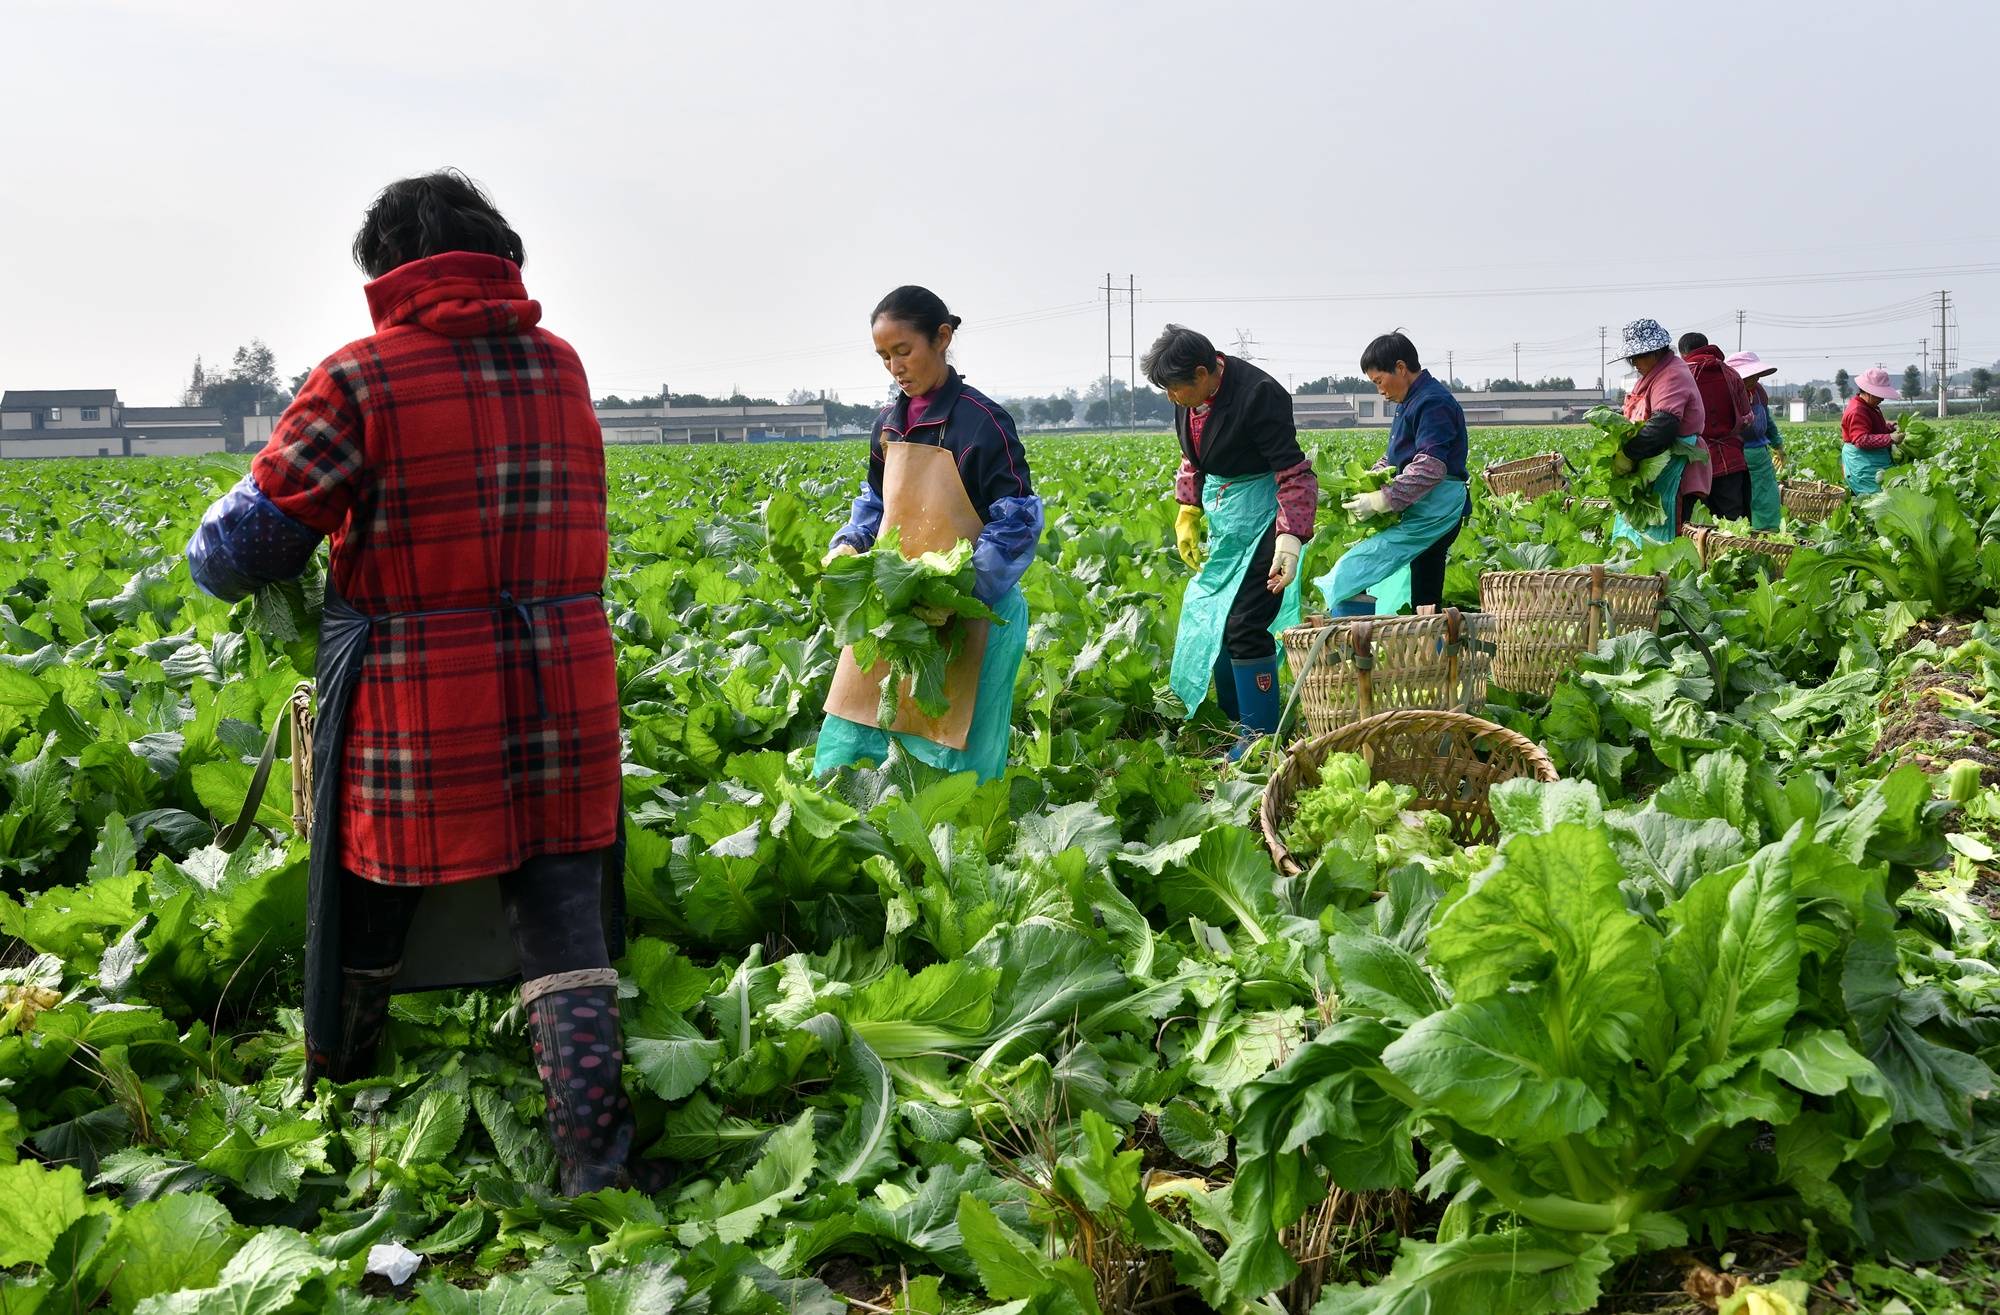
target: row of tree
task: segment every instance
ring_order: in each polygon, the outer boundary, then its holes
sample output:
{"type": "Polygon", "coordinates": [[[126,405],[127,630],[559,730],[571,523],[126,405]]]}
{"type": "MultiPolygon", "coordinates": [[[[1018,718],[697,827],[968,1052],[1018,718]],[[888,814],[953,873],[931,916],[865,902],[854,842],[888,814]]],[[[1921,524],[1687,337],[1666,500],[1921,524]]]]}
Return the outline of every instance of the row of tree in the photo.
{"type": "MultiPolygon", "coordinates": [[[[1558,390],[1575,390],[1575,380],[1568,376],[1551,376],[1531,382],[1503,378],[1491,380],[1483,390],[1475,390],[1456,376],[1446,386],[1453,392],[1485,391],[1494,393],[1558,390]]],[[[1327,376],[1307,382],[1298,388],[1299,395],[1358,394],[1374,394],[1376,390],[1372,382],[1361,376],[1327,376]]]]}

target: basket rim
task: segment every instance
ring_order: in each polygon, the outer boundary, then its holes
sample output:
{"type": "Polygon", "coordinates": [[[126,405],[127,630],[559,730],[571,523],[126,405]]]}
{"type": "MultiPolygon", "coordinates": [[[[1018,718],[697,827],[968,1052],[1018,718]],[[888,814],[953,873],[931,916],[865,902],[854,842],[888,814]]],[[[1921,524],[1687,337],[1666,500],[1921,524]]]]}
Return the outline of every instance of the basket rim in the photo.
{"type": "Polygon", "coordinates": [[[1541,466],[1561,466],[1565,459],[1560,451],[1548,451],[1523,458],[1518,458],[1503,462],[1491,463],[1482,468],[1482,475],[1497,473],[1512,473],[1541,466]]]}
{"type": "Polygon", "coordinates": [[[1281,775],[1294,772],[1301,756],[1308,752],[1359,752],[1375,734],[1404,728],[1405,724],[1433,725],[1440,731],[1465,731],[1476,739],[1493,739],[1521,756],[1532,768],[1534,778],[1548,784],[1561,779],[1545,749],[1519,732],[1469,713],[1447,710],[1391,709],[1299,741],[1287,748],[1283,762],[1273,773],[1260,799],[1258,817],[1266,846],[1281,876],[1293,877],[1305,871],[1284,842],[1271,787],[1281,775]]]}

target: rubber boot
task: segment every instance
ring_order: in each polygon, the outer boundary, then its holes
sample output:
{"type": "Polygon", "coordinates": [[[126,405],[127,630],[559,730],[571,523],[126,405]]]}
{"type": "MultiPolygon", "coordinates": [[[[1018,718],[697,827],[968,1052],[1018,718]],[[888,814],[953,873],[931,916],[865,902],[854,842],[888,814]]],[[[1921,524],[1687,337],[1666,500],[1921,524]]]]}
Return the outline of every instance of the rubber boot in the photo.
{"type": "Polygon", "coordinates": [[[635,1131],[631,1103],[622,1086],[622,1043],[614,969],[560,973],[524,983],[522,991],[533,1058],[546,1093],[546,1122],[558,1169],[559,1189],[566,1198],[634,1183],[628,1167],[635,1131]]]}
{"type": "Polygon", "coordinates": [[[1281,713],[1277,677],[1277,658],[1274,654],[1264,659],[1238,660],[1232,663],[1236,699],[1239,709],[1238,721],[1244,732],[1228,754],[1231,762],[1239,760],[1256,738],[1276,733],[1281,713]]]}
{"type": "Polygon", "coordinates": [[[1371,616],[1375,614],[1376,600],[1372,595],[1364,593],[1343,602],[1338,603],[1335,608],[1335,615],[1341,617],[1352,617],[1371,616]]]}
{"type": "Polygon", "coordinates": [[[381,968],[365,969],[343,967],[338,1039],[335,1050],[329,1058],[326,1075],[332,1082],[345,1083],[372,1075],[379,1046],[386,1026],[393,981],[401,969],[398,964],[381,968]]]}
{"type": "Polygon", "coordinates": [[[1232,659],[1225,648],[1219,651],[1213,668],[1213,677],[1218,705],[1225,716],[1232,722],[1240,721],[1240,714],[1232,659]]]}

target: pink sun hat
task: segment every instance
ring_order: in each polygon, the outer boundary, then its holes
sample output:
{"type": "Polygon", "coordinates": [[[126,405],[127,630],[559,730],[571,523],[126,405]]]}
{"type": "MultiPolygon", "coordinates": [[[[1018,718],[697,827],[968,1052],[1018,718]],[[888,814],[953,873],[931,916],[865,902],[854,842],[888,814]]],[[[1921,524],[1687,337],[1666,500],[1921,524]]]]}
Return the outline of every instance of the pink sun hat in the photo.
{"type": "Polygon", "coordinates": [[[1884,400],[1896,400],[1901,398],[1900,389],[1886,369],[1878,366],[1864,371],[1855,381],[1856,390],[1884,400]]]}
{"type": "Polygon", "coordinates": [[[1730,356],[1726,359],[1726,365],[1746,381],[1762,377],[1774,373],[1777,367],[1764,364],[1756,353],[1744,351],[1730,356]]]}

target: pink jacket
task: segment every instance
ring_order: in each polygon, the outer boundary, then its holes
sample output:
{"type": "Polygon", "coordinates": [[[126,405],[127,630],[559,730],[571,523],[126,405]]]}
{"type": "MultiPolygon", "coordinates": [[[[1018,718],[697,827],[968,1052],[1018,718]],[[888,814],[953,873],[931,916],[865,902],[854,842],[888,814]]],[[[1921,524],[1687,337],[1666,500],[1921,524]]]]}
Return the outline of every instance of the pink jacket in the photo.
{"type": "Polygon", "coordinates": [[[1706,421],[1706,413],[1700,391],[1690,367],[1679,355],[1670,355],[1639,382],[1625,400],[1623,410],[1626,418],[1642,423],[1658,411],[1674,412],[1679,416],[1679,434],[1683,439],[1693,438],[1704,459],[1688,461],[1680,487],[1681,494],[1701,495],[1711,491],[1713,474],[1708,460],[1706,443],[1699,438],[1706,421]]]}

